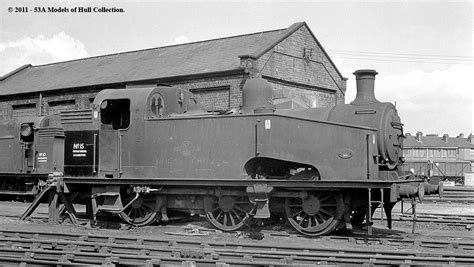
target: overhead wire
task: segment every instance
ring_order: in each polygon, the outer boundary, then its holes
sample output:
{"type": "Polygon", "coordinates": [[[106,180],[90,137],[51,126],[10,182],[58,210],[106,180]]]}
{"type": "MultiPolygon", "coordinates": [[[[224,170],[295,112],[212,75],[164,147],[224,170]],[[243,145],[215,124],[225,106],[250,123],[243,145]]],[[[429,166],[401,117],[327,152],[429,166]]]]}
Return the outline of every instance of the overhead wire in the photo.
{"type": "Polygon", "coordinates": [[[418,54],[395,53],[381,52],[365,52],[359,51],[337,50],[328,50],[329,54],[337,55],[343,58],[350,59],[382,61],[404,62],[413,63],[421,63],[444,64],[474,64],[474,57],[470,56],[446,55],[418,54]]]}

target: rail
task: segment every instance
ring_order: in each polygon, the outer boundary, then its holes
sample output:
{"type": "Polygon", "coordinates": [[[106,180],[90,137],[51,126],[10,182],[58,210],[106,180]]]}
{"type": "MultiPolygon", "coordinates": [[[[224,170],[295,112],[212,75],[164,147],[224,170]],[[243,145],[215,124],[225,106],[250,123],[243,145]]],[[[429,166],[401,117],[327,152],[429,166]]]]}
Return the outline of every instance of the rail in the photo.
{"type": "Polygon", "coordinates": [[[3,231],[0,235],[0,264],[9,261],[14,262],[33,261],[42,262],[46,261],[58,264],[94,264],[117,265],[138,265],[151,266],[163,264],[189,263],[200,264],[213,264],[217,266],[232,265],[319,264],[354,264],[387,265],[446,265],[450,264],[469,265],[474,265],[474,256],[471,251],[460,253],[447,252],[443,250],[438,250],[434,252],[421,252],[413,249],[399,250],[380,249],[372,247],[368,249],[356,249],[325,248],[322,244],[318,246],[295,246],[272,244],[249,244],[222,242],[207,242],[187,240],[149,239],[88,235],[58,234],[47,234],[43,233],[3,231]]]}
{"type": "Polygon", "coordinates": [[[443,199],[433,196],[425,196],[423,202],[444,203],[455,203],[474,204],[474,187],[460,186],[444,186],[443,199]]]}

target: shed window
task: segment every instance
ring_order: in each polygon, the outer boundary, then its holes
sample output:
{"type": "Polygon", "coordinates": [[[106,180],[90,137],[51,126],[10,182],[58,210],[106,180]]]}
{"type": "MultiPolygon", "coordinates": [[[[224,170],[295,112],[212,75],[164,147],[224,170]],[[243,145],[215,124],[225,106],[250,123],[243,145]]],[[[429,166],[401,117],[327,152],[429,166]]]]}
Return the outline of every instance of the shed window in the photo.
{"type": "Polygon", "coordinates": [[[73,99],[69,99],[71,100],[64,100],[52,101],[48,102],[48,105],[51,107],[62,106],[66,106],[75,105],[75,100],[73,99]]]}
{"type": "Polygon", "coordinates": [[[154,95],[153,95],[150,102],[150,106],[151,116],[154,117],[163,117],[164,103],[162,96],[160,94],[156,94],[154,95]]]}

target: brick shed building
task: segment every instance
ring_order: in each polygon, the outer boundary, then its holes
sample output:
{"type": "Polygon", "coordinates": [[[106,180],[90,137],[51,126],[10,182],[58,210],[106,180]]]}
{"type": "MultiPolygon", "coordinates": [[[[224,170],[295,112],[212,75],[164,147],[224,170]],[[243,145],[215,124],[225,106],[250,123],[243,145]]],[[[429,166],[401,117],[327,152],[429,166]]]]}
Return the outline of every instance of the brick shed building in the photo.
{"type": "Polygon", "coordinates": [[[249,77],[261,76],[272,84],[274,92],[274,103],[280,108],[305,107],[323,107],[343,103],[347,79],[342,76],[306,23],[302,22],[293,24],[288,28],[189,43],[100,56],[36,66],[26,65],[0,77],[0,118],[16,118],[31,115],[45,115],[68,109],[84,109],[89,107],[95,96],[101,90],[107,88],[119,89],[142,84],[153,84],[164,83],[188,89],[197,94],[208,110],[223,110],[239,107],[242,103],[242,86],[249,77]]]}

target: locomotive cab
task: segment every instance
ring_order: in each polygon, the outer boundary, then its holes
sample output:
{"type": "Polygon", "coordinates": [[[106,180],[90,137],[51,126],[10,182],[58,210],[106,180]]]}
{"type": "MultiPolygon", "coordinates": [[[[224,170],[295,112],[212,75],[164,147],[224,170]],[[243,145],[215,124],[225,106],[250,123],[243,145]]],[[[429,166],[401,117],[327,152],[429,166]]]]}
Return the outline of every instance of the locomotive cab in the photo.
{"type": "Polygon", "coordinates": [[[92,160],[97,162],[92,173],[97,173],[99,177],[113,178],[137,176],[155,175],[154,167],[133,163],[145,156],[135,151],[144,151],[147,144],[143,141],[145,136],[144,119],[164,118],[183,115],[206,114],[205,110],[199,103],[194,95],[188,91],[165,86],[139,87],[117,90],[103,90],[96,97],[93,104],[93,123],[96,132],[90,134],[95,135],[93,142],[98,146],[92,160]],[[129,148],[133,144],[133,149],[129,148]]]}

